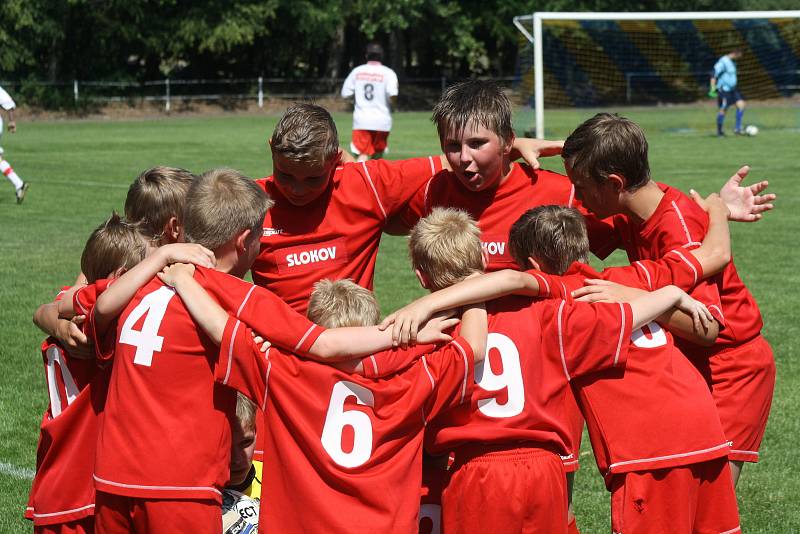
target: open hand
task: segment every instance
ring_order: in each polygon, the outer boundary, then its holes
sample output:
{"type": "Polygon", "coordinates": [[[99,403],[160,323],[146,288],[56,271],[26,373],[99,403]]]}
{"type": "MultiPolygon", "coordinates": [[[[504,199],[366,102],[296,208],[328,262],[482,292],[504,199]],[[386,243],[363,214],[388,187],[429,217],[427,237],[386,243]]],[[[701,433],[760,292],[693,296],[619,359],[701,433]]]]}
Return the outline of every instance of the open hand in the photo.
{"type": "Polygon", "coordinates": [[[452,311],[439,313],[429,320],[424,326],[416,335],[416,341],[421,344],[436,344],[448,342],[452,340],[452,336],[446,333],[459,323],[460,319],[452,316],[456,312],[452,311]]]}
{"type": "Polygon", "coordinates": [[[82,315],[77,315],[70,320],[64,319],[59,319],[54,337],[58,340],[67,351],[70,356],[79,359],[93,359],[95,356],[93,345],[88,339],[81,327],[85,320],[86,316],[82,315]]]}
{"type": "Polygon", "coordinates": [[[693,321],[693,326],[696,332],[706,332],[714,318],[706,306],[681,290],[682,295],[675,307],[691,316],[693,321]]]}
{"type": "Polygon", "coordinates": [[[563,148],[564,140],[554,141],[526,138],[516,138],[514,142],[511,157],[512,161],[521,158],[536,171],[541,167],[538,158],[543,157],[547,157],[560,155],[563,148]]]}
{"type": "Polygon", "coordinates": [[[392,325],[392,340],[394,346],[399,346],[406,347],[417,342],[418,331],[422,326],[431,316],[431,311],[424,304],[417,300],[392,313],[385,318],[378,326],[380,330],[385,330],[392,325]]]}
{"type": "Polygon", "coordinates": [[[173,243],[161,247],[157,250],[164,255],[165,265],[176,263],[190,263],[202,266],[208,268],[214,268],[216,264],[214,253],[201,245],[193,243],[173,243]]]}
{"type": "Polygon", "coordinates": [[[762,213],[774,208],[772,203],[776,198],[775,194],[761,194],[768,186],[768,181],[763,181],[747,186],[742,186],[743,181],[750,171],[750,167],[746,165],[738,170],[722,187],[719,194],[730,210],[729,219],[733,221],[746,222],[754,222],[762,219],[762,213]]]}

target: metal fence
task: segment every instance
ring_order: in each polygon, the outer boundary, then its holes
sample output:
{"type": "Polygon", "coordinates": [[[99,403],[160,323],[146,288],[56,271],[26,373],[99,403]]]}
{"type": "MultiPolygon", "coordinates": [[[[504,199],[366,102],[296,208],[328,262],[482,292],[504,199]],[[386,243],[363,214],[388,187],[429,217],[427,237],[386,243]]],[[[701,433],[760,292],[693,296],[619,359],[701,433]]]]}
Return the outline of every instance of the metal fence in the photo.
{"type": "MultiPolygon", "coordinates": [[[[141,82],[125,81],[101,81],[79,80],[50,82],[46,81],[0,81],[0,85],[4,86],[19,102],[48,107],[78,106],[90,103],[109,103],[120,102],[134,105],[140,102],[163,102],[163,108],[167,113],[178,103],[186,103],[195,101],[229,103],[244,102],[256,102],[261,109],[269,99],[289,100],[337,98],[345,78],[271,78],[259,77],[234,79],[164,79],[141,82]]],[[[423,78],[406,78],[401,80],[397,106],[403,109],[430,109],[446,87],[461,80],[442,76],[423,78]]],[[[520,91],[520,79],[516,77],[491,78],[507,87],[513,95],[519,93],[520,98],[526,98],[520,91]]]]}

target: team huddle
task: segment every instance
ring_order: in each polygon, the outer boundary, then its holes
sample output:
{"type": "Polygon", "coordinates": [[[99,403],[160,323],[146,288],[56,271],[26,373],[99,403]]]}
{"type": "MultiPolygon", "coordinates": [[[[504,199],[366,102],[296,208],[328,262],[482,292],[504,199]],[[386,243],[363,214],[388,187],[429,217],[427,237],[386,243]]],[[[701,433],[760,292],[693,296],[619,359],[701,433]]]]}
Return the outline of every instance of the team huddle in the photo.
{"type": "Polygon", "coordinates": [[[183,169],[157,166],[142,173],[130,186],[122,218],[114,214],[91,234],[82,254],[79,279],[37,310],[34,320],[49,336],[42,346],[50,403],[41,423],[36,472],[26,513],[37,532],[81,533],[154,532],[578,532],[570,495],[585,424],[599,471],[611,495],[611,527],[614,532],[740,533],[735,487],[743,462],[757,462],[773,394],[775,365],[756,304],[733,267],[728,221],[754,221],[773,205],[763,182],[744,188],[745,168],[707,199],[688,195],[650,178],[647,142],[640,127],[623,117],[600,113],[577,127],[564,143],[514,138],[509,100],[493,82],[469,81],[448,88],[432,112],[444,155],[403,160],[344,161],[332,116],[320,106],[298,103],[288,108],[269,137],[274,175],[254,181],[231,169],[212,169],[197,176],[183,169]],[[407,236],[411,267],[428,294],[383,318],[371,289],[382,232],[407,236]],[[631,265],[596,271],[587,264],[590,252],[603,259],[616,249],[626,250],[631,265]],[[540,169],[536,157],[562,155],[568,176],[540,169]],[[241,280],[250,270],[254,284],[241,280]]]}

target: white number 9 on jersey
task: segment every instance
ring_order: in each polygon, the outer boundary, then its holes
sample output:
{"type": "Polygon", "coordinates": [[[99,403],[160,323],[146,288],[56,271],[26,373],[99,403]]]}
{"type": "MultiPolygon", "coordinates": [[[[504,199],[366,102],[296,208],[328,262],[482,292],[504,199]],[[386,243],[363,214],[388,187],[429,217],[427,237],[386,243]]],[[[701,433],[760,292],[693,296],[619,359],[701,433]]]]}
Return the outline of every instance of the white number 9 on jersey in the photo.
{"type": "Polygon", "coordinates": [[[334,385],[331,396],[321,437],[321,442],[324,448],[334,462],[343,467],[352,468],[362,465],[369,460],[372,450],[372,427],[369,415],[357,410],[344,410],[344,403],[350,397],[354,397],[358,405],[374,406],[374,397],[371,391],[359,385],[349,381],[339,381],[334,385]],[[342,439],[343,431],[345,426],[351,426],[353,433],[353,446],[351,452],[344,452],[342,445],[342,439]]]}
{"type": "Polygon", "coordinates": [[[475,366],[475,379],[478,386],[487,391],[499,391],[507,388],[507,403],[499,404],[496,398],[484,399],[479,400],[477,404],[480,412],[487,416],[497,418],[506,418],[518,415],[523,411],[525,402],[525,395],[520,362],[519,352],[513,341],[507,336],[497,333],[489,333],[487,340],[486,358],[475,366]],[[489,360],[492,349],[496,350],[500,357],[503,371],[499,374],[494,374],[489,360]]]}

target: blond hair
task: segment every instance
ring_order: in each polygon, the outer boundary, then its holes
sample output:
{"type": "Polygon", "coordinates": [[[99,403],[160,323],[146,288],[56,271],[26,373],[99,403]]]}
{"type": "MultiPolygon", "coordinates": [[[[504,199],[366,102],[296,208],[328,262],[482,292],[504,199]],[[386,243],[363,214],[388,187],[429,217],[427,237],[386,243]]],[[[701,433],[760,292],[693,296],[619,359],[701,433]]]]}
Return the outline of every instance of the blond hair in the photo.
{"type": "Polygon", "coordinates": [[[240,392],[237,393],[236,416],[243,430],[255,430],[256,426],[256,405],[249,399],[240,392]]]}
{"type": "Polygon", "coordinates": [[[528,258],[533,257],[545,272],[562,275],[574,261],[584,262],[588,261],[589,243],[584,217],[578,210],[561,206],[549,205],[535,208],[527,211],[512,225],[509,237],[509,248],[512,256],[522,269],[529,269],[528,258]]]}
{"type": "Polygon", "coordinates": [[[338,155],[339,145],[337,128],[329,112],[320,106],[308,103],[297,103],[290,106],[278,122],[273,132],[270,142],[272,152],[292,161],[309,164],[324,163],[329,161],[338,155]]]}
{"type": "Polygon", "coordinates": [[[494,133],[505,143],[509,144],[513,141],[514,134],[510,101],[501,87],[495,82],[483,80],[469,80],[449,87],[444,93],[433,109],[432,121],[436,124],[441,144],[443,144],[447,136],[460,136],[467,127],[482,126],[494,133]]]}
{"type": "Polygon", "coordinates": [[[154,241],[162,243],[164,228],[171,217],[176,217],[179,222],[183,220],[183,213],[187,193],[196,176],[184,169],[172,167],[158,166],[142,172],[129,187],[125,203],[125,216],[128,221],[135,222],[140,226],[142,234],[154,241]]]}
{"type": "Polygon", "coordinates": [[[409,239],[409,252],[412,265],[427,277],[431,290],[438,290],[452,285],[472,274],[482,272],[484,267],[479,229],[476,222],[463,210],[448,208],[434,208],[428,216],[421,219],[411,231],[409,239]]]}
{"type": "Polygon", "coordinates": [[[100,279],[107,278],[121,268],[127,270],[139,263],[145,257],[147,249],[146,244],[137,225],[126,222],[114,211],[110,217],[93,231],[86,243],[81,256],[81,270],[90,284],[100,279]]]}
{"type": "Polygon", "coordinates": [[[371,326],[377,324],[380,316],[380,309],[374,294],[370,291],[356,284],[350,279],[333,281],[326,278],[315,283],[310,297],[307,315],[310,320],[326,328],[334,328],[352,326],[371,326]]]}
{"type": "Polygon", "coordinates": [[[187,195],[184,217],[185,238],[187,242],[198,243],[213,251],[225,244],[243,230],[249,229],[251,233],[260,236],[266,213],[273,203],[266,193],[251,180],[235,170],[222,168],[209,170],[197,178],[192,185],[187,195]]]}

